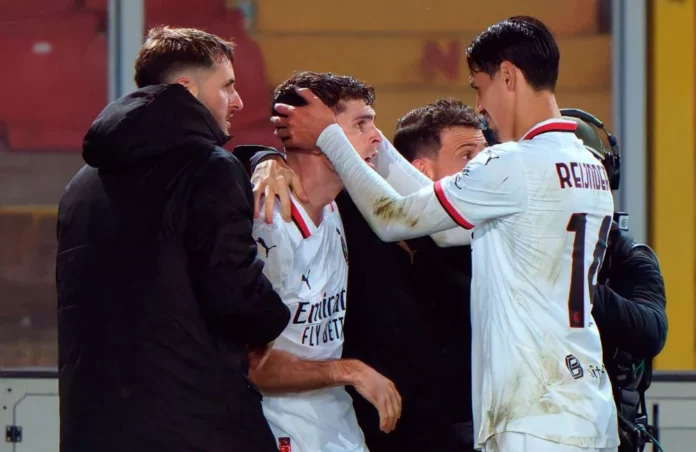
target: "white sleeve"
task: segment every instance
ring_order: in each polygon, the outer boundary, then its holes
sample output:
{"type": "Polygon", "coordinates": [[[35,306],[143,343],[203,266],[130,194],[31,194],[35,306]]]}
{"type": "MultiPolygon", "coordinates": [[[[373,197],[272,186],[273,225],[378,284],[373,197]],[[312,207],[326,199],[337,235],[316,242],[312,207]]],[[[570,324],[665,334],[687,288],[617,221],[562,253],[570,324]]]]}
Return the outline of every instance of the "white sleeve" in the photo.
{"type": "Polygon", "coordinates": [[[506,151],[505,144],[486,148],[480,153],[458,174],[435,183],[435,192],[439,201],[451,217],[460,225],[469,229],[485,221],[504,217],[525,211],[528,204],[528,189],[523,169],[518,153],[506,151]]]}
{"type": "MultiPolygon", "coordinates": [[[[410,195],[426,187],[430,187],[433,183],[429,178],[419,171],[398,152],[390,141],[382,133],[382,141],[379,146],[377,156],[373,161],[377,172],[402,196],[410,195]]],[[[466,245],[471,244],[471,232],[465,229],[457,227],[448,230],[432,234],[431,237],[437,245],[443,247],[447,246],[466,245]]]]}
{"type": "Polygon", "coordinates": [[[419,237],[450,229],[458,224],[469,229],[478,222],[526,208],[526,188],[522,194],[519,184],[525,181],[520,168],[513,174],[507,175],[497,171],[470,171],[471,162],[459,175],[446,178],[432,185],[406,197],[400,195],[359,157],[339,126],[335,124],[328,127],[320,134],[317,145],[327,156],[341,177],[352,199],[375,233],[384,241],[395,241],[419,237]],[[496,192],[503,198],[506,193],[511,199],[506,203],[495,197],[496,192]],[[517,205],[507,209],[499,208],[500,204],[517,205]],[[494,207],[489,209],[489,201],[494,207]],[[458,206],[455,210],[452,201],[458,206]],[[472,196],[468,199],[469,191],[472,196]]]}
{"type": "Polygon", "coordinates": [[[326,128],[319,137],[317,145],[328,157],[341,177],[346,188],[354,202],[374,232],[384,241],[395,241],[425,236],[457,226],[441,207],[435,196],[432,184],[407,197],[402,197],[375,171],[370,168],[360,157],[349,142],[340,126],[335,124],[326,128]]]}
{"type": "Polygon", "coordinates": [[[390,141],[382,134],[382,141],[378,148],[378,152],[374,160],[377,173],[384,178],[400,195],[405,196],[415,193],[421,189],[432,185],[432,181],[426,176],[419,171],[398,152],[390,141]]]}

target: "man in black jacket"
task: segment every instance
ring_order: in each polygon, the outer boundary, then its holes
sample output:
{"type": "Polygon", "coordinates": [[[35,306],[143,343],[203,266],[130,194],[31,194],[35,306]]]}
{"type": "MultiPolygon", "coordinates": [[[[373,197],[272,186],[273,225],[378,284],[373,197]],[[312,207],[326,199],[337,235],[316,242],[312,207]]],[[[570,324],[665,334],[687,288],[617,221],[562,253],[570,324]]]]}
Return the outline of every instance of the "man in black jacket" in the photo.
{"type": "MultiPolygon", "coordinates": [[[[347,193],[343,190],[336,199],[344,226],[351,265],[348,284],[352,302],[345,321],[344,358],[360,359],[394,381],[403,399],[403,411],[395,430],[387,434],[378,429],[378,413],[370,403],[349,387],[358,419],[371,452],[410,451],[464,452],[473,450],[473,433],[471,408],[470,329],[469,300],[471,276],[470,246],[441,248],[429,237],[394,243],[382,241],[370,228],[347,193]]],[[[471,108],[455,100],[441,100],[410,112],[400,120],[394,140],[397,149],[422,173],[434,180],[460,171],[485,145],[481,124],[471,108]]],[[[275,150],[255,153],[251,161],[253,168],[266,156],[276,160],[265,163],[257,174],[257,180],[268,170],[274,175],[258,185],[259,193],[267,183],[271,183],[269,195],[287,196],[287,180],[297,190],[296,178],[289,171],[285,173],[275,150]]],[[[382,150],[377,157],[378,167],[385,167],[380,159],[390,158],[382,150]]],[[[244,157],[250,149],[239,149],[244,157]]]]}
{"type": "Polygon", "coordinates": [[[262,412],[259,394],[247,379],[250,359],[259,366],[266,350],[287,324],[290,314],[264,276],[252,235],[253,197],[248,177],[240,163],[220,147],[227,140],[228,118],[243,106],[234,86],[233,45],[196,29],[152,29],[136,60],[136,81],[140,89],[105,107],[85,137],[83,155],[87,165],[71,180],[60,203],[58,221],[57,285],[58,289],[61,452],[180,451],[272,451],[278,449],[262,412]]]}

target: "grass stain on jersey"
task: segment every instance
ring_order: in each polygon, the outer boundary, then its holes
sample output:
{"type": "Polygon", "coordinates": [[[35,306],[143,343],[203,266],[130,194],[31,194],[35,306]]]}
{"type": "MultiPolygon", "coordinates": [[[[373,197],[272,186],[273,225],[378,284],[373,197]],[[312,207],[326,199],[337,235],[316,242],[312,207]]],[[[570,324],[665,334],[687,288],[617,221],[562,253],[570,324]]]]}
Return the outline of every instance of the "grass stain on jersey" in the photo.
{"type": "Polygon", "coordinates": [[[416,226],[419,220],[418,218],[409,218],[403,206],[398,206],[389,197],[380,197],[373,205],[374,209],[373,210],[374,215],[381,219],[388,220],[393,219],[402,222],[411,228],[416,226]]]}

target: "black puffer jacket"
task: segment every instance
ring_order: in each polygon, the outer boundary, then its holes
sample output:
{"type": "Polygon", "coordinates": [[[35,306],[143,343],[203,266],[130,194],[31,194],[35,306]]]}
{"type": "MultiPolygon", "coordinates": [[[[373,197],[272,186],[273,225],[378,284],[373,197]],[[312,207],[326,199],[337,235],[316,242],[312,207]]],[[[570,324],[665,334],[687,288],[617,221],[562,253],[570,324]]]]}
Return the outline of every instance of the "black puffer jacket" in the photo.
{"type": "Polygon", "coordinates": [[[278,449],[261,411],[260,396],[247,379],[249,347],[259,347],[275,339],[286,326],[290,314],[263,275],[252,234],[253,203],[250,182],[240,162],[220,147],[227,139],[206,108],[178,84],[145,87],[113,103],[100,114],[85,137],[83,155],[87,164],[68,185],[59,207],[57,277],[58,290],[61,452],[181,451],[269,451],[278,449]]]}

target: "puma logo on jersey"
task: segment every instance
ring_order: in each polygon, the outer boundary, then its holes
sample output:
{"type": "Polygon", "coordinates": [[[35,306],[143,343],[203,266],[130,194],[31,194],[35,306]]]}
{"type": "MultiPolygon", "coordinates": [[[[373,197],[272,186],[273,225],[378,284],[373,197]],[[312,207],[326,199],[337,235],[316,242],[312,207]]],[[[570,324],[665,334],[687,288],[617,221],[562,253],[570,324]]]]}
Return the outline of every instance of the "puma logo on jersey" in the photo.
{"type": "Polygon", "coordinates": [[[465,174],[463,170],[461,175],[459,174],[455,175],[454,179],[453,180],[454,185],[459,189],[462,189],[462,186],[459,185],[461,176],[464,176],[468,175],[468,170],[465,174]]]}
{"type": "Polygon", "coordinates": [[[489,154],[488,158],[485,163],[484,166],[487,166],[490,161],[495,159],[499,159],[499,156],[495,155],[491,152],[489,152],[489,154]]]}
{"type": "Polygon", "coordinates": [[[260,244],[262,248],[264,248],[266,255],[267,258],[269,255],[270,250],[278,246],[274,245],[269,247],[265,242],[263,238],[260,237],[255,241],[260,244]]]}
{"type": "Polygon", "coordinates": [[[305,283],[310,290],[311,290],[311,286],[309,281],[309,277],[311,270],[310,268],[307,272],[307,275],[303,274],[301,279],[303,283],[305,283]]]}

